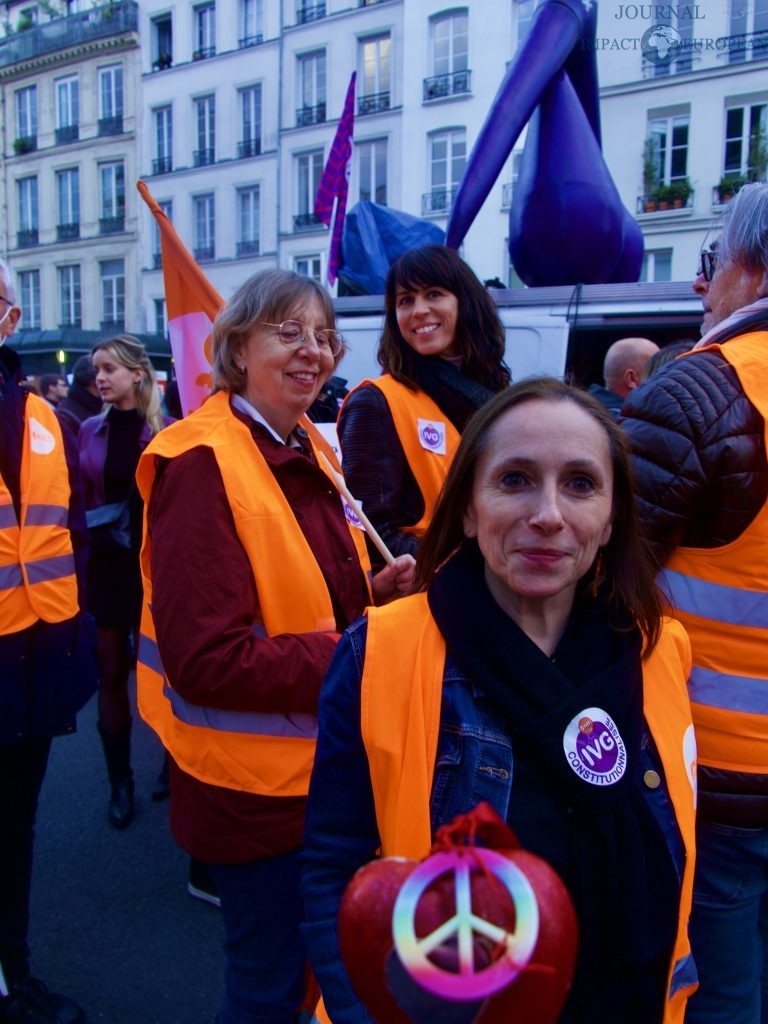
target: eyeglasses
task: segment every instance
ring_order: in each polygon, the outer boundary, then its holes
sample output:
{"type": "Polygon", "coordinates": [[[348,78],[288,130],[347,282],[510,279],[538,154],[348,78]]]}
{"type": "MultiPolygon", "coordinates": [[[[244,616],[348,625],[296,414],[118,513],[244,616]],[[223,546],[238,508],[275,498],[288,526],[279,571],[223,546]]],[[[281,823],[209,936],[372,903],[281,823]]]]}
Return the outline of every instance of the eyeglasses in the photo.
{"type": "Polygon", "coordinates": [[[13,302],[5,296],[1,294],[0,295],[0,301],[3,302],[7,303],[9,306],[13,306],[13,302]]]}
{"type": "Polygon", "coordinates": [[[697,271],[697,276],[702,275],[707,282],[711,282],[715,272],[716,265],[719,255],[717,251],[713,250],[703,250],[700,254],[700,259],[697,271]]]}
{"type": "Polygon", "coordinates": [[[341,333],[330,329],[314,330],[295,320],[288,320],[278,324],[261,322],[263,326],[268,326],[277,330],[279,338],[282,344],[290,348],[298,348],[305,344],[309,333],[313,335],[319,349],[330,354],[334,358],[346,349],[346,341],[341,333]]]}

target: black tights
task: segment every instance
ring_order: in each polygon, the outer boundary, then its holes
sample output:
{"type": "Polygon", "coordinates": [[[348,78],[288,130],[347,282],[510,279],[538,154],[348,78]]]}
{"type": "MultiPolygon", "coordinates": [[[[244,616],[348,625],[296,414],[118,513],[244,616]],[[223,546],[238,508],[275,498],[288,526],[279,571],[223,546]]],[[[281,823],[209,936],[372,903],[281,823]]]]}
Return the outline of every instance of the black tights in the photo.
{"type": "Polygon", "coordinates": [[[103,732],[109,736],[116,736],[126,728],[131,718],[128,690],[129,676],[135,662],[130,645],[130,631],[114,627],[97,627],[97,651],[100,677],[98,696],[99,719],[103,732]]]}

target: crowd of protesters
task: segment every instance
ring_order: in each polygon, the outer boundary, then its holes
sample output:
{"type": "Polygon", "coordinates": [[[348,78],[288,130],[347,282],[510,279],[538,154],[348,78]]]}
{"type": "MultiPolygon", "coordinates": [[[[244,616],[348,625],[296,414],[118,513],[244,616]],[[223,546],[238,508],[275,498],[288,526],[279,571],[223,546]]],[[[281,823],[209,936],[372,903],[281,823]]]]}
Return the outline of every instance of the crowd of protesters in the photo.
{"type": "Polygon", "coordinates": [[[31,387],[8,344],[21,314],[10,269],[0,265],[0,1022],[84,1024],[87,1012],[31,975],[27,931],[35,814],[52,738],[74,730],[76,714],[98,688],[98,725],[111,786],[106,818],[120,831],[135,817],[128,676],[136,666],[139,711],[166,748],[171,833],[209,879],[221,912],[226,967],[217,1024],[294,1024],[314,1018],[339,1024],[441,1017],[447,1005],[415,991],[402,963],[387,968],[388,995],[381,1005],[365,1003],[340,951],[338,921],[342,895],[355,870],[378,856],[424,858],[437,829],[486,800],[528,848],[555,867],[571,896],[581,936],[572,985],[560,997],[554,985],[529,1024],[766,1024],[762,992],[768,894],[768,185],[746,185],[727,206],[717,239],[702,254],[693,286],[705,309],[701,340],[662,348],[645,338],[622,338],[606,352],[603,383],[586,390],[548,378],[512,383],[503,359],[504,333],[486,290],[456,253],[433,245],[406,253],[389,269],[378,379],[360,384],[343,405],[338,427],[347,484],[380,534],[374,542],[342,486],[337,456],[306,414],[330,382],[346,350],[327,291],[307,278],[276,269],[248,279],[218,314],[212,333],[213,396],[183,420],[163,414],[154,372],[141,343],[126,334],[103,342],[75,364],[72,380],[47,374],[31,387]]]}

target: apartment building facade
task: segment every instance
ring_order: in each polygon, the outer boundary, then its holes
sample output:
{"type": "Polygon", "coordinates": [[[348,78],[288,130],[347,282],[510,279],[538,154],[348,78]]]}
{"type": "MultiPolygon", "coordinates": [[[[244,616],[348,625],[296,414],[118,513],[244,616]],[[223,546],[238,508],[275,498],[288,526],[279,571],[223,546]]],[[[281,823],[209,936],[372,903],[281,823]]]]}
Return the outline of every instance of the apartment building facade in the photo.
{"type": "Polygon", "coordinates": [[[98,337],[124,330],[140,330],[137,204],[130,186],[137,174],[137,138],[141,121],[138,20],[138,5],[131,0],[60,14],[54,10],[46,16],[36,6],[13,2],[5,4],[6,34],[0,41],[0,101],[2,112],[0,199],[2,206],[2,248],[16,274],[22,315],[20,341],[29,352],[48,353],[52,350],[87,351],[98,337]]]}

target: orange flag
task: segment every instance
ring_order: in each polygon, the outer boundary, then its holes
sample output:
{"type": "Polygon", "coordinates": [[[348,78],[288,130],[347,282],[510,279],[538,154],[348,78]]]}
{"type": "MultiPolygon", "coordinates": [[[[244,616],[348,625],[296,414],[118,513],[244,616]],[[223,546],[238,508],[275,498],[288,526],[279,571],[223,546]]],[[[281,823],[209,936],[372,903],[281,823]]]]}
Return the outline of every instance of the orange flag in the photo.
{"type": "Polygon", "coordinates": [[[212,361],[211,330],[216,314],[225,305],[224,301],[208,280],[178,236],[171,222],[152,196],[146,184],[138,180],[137,188],[156,220],[160,235],[168,328],[183,412],[187,414],[200,406],[212,389],[211,365],[212,361]]]}

